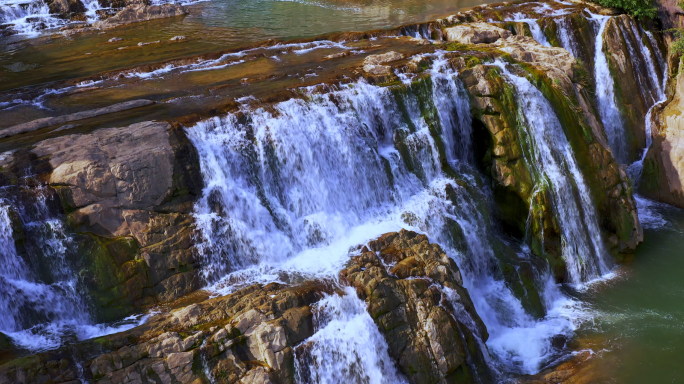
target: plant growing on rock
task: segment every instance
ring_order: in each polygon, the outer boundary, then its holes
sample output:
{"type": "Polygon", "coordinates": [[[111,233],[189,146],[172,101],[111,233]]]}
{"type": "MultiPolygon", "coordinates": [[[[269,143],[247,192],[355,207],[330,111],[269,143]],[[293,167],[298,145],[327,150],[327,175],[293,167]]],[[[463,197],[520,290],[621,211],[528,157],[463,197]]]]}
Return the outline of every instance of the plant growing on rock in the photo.
{"type": "Polygon", "coordinates": [[[657,10],[652,1],[653,0],[598,0],[597,3],[603,6],[622,9],[632,16],[640,19],[645,18],[656,18],[657,10]]]}

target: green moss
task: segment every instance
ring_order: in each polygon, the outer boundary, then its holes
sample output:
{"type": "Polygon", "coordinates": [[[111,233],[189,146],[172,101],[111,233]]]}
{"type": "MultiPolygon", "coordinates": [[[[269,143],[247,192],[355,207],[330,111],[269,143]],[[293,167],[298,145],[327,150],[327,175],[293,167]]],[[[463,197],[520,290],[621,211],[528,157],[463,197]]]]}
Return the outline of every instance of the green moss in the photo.
{"type": "Polygon", "coordinates": [[[79,237],[80,250],[79,255],[81,259],[76,261],[80,269],[79,274],[87,289],[98,319],[102,321],[108,321],[119,318],[131,313],[134,309],[134,301],[140,298],[142,292],[130,291],[139,287],[134,284],[126,284],[133,278],[148,282],[146,262],[134,259],[138,252],[138,245],[135,239],[126,237],[111,239],[106,239],[90,234],[86,234],[79,237]]]}

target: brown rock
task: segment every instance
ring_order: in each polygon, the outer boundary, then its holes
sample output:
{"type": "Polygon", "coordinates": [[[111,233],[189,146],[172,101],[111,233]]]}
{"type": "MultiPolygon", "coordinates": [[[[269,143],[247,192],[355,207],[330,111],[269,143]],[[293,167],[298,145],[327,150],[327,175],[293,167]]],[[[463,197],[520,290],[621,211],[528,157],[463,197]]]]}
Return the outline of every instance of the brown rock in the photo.
{"type": "Polygon", "coordinates": [[[462,286],[460,273],[455,263],[436,244],[430,244],[426,236],[403,230],[397,233],[388,233],[369,243],[371,250],[352,258],[351,264],[340,273],[341,280],[356,288],[360,296],[366,300],[369,312],[388,342],[390,355],[397,361],[399,369],[413,382],[420,383],[435,382],[456,383],[462,375],[488,374],[477,370],[485,366],[471,367],[465,362],[469,358],[473,361],[482,361],[483,357],[479,345],[474,339],[473,331],[483,339],[487,338],[486,328],[475,312],[467,292],[462,286]],[[475,326],[472,330],[467,326],[475,326]]]}
{"type": "Polygon", "coordinates": [[[462,44],[476,44],[491,43],[503,38],[511,37],[511,32],[509,31],[484,22],[475,22],[451,27],[444,30],[448,42],[456,42],[462,44]]]}
{"type": "Polygon", "coordinates": [[[186,10],[183,6],[176,4],[151,5],[138,4],[134,4],[128,6],[113,16],[105,20],[95,22],[92,26],[102,29],[108,29],[117,27],[123,25],[151,20],[176,16],[181,16],[187,14],[186,10]]]}

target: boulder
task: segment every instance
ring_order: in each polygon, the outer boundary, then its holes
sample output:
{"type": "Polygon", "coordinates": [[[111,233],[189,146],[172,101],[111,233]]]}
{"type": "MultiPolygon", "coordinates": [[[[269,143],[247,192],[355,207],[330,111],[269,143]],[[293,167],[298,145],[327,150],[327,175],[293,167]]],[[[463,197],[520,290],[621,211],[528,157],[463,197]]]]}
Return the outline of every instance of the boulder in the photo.
{"type": "Polygon", "coordinates": [[[482,22],[475,22],[447,28],[444,31],[447,41],[463,44],[485,44],[492,43],[502,38],[506,38],[512,35],[510,31],[482,22]]]}
{"type": "Polygon", "coordinates": [[[467,377],[487,375],[483,354],[477,338],[484,342],[488,337],[486,328],[477,314],[466,290],[462,285],[462,279],[458,267],[438,245],[429,243],[427,236],[403,230],[397,233],[388,233],[369,243],[370,249],[363,248],[361,255],[353,257],[348,267],[340,272],[340,280],[355,288],[360,296],[368,302],[368,311],[387,340],[390,356],[395,359],[400,370],[414,383],[461,383],[467,377]]]}
{"type": "Polygon", "coordinates": [[[71,227],[76,232],[81,256],[73,262],[80,267],[85,284],[89,287],[101,319],[111,319],[131,310],[132,306],[173,299],[198,288],[199,282],[196,272],[191,211],[195,197],[200,194],[202,184],[197,154],[182,130],[164,122],[146,122],[120,128],[101,129],[89,134],[67,135],[39,142],[32,151],[38,157],[47,159],[52,169],[49,175],[49,186],[58,192],[71,227]]]}
{"type": "Polygon", "coordinates": [[[366,73],[377,76],[384,75],[389,75],[391,71],[390,67],[382,64],[403,59],[404,55],[401,54],[394,51],[392,51],[382,54],[368,55],[364,60],[363,65],[363,69],[366,73]]]}
{"type": "Polygon", "coordinates": [[[81,12],[85,12],[85,7],[80,0],[48,0],[47,3],[51,14],[68,14],[81,12]]]}

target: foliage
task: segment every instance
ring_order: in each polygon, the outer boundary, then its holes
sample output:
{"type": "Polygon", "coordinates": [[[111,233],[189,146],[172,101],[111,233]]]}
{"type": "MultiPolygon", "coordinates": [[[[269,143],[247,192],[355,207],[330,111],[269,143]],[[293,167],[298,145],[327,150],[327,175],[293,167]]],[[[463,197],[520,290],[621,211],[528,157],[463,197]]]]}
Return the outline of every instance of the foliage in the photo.
{"type": "Polygon", "coordinates": [[[680,28],[674,28],[676,29],[671,29],[666,32],[672,32],[674,36],[673,40],[670,46],[671,52],[678,55],[684,54],[684,29],[680,28]]]}
{"type": "Polygon", "coordinates": [[[597,3],[603,6],[622,9],[632,16],[639,18],[655,18],[657,13],[656,7],[654,5],[652,0],[596,0],[597,3]]]}

